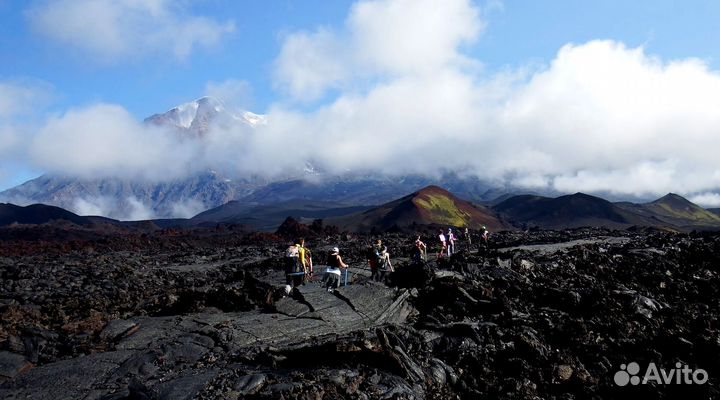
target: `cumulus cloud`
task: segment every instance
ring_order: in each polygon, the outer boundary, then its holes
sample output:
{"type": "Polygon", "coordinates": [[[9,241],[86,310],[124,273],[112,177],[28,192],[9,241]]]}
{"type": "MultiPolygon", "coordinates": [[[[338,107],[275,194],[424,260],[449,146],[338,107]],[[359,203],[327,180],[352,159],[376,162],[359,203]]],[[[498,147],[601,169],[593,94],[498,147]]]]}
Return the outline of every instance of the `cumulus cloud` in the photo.
{"type": "Polygon", "coordinates": [[[216,46],[223,37],[235,30],[234,21],[219,21],[205,17],[192,15],[181,5],[185,2],[176,2],[168,0],[63,0],[46,1],[35,1],[26,13],[33,29],[51,39],[81,50],[106,61],[111,61],[142,56],[171,55],[180,60],[185,59],[197,48],[216,46]]]}
{"type": "Polygon", "coordinates": [[[161,179],[170,179],[185,175],[194,168],[199,149],[190,141],[182,141],[178,135],[161,128],[140,123],[126,110],[120,106],[105,104],[98,104],[84,108],[71,110],[62,115],[51,118],[34,138],[29,150],[30,157],[35,165],[47,171],[85,178],[101,176],[116,176],[132,178],[161,179]]]}
{"type": "Polygon", "coordinates": [[[284,89],[296,100],[311,101],[318,99],[329,89],[347,89],[355,87],[358,81],[373,80],[384,77],[401,77],[407,75],[422,75],[427,79],[432,79],[432,75],[450,67],[471,66],[476,63],[461,53],[459,47],[463,44],[475,41],[483,27],[479,11],[469,0],[455,0],[444,2],[440,8],[435,0],[382,0],[357,2],[352,8],[344,28],[339,33],[322,27],[313,32],[299,32],[288,35],[284,40],[280,54],[275,64],[275,77],[278,87],[284,89]]]}

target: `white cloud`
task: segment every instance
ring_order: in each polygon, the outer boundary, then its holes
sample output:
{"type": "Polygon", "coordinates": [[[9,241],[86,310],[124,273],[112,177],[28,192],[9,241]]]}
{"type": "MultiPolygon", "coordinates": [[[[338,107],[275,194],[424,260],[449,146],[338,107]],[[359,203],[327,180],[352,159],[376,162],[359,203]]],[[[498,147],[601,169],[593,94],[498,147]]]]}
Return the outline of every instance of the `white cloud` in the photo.
{"type": "Polygon", "coordinates": [[[90,199],[86,198],[77,198],[70,210],[81,216],[110,216],[114,209],[114,205],[111,199],[105,198],[94,198],[90,199]]]}
{"type": "Polygon", "coordinates": [[[70,111],[63,115],[51,118],[35,137],[29,152],[35,165],[49,172],[56,172],[81,177],[114,176],[153,179],[169,179],[185,175],[194,168],[199,148],[191,141],[181,141],[177,135],[159,128],[142,124],[137,121],[123,108],[115,105],[99,104],[85,108],[70,111]]]}
{"type": "Polygon", "coordinates": [[[176,2],[168,0],[55,0],[53,1],[37,1],[27,10],[26,14],[34,30],[53,40],[77,48],[105,61],[114,61],[145,56],[162,56],[169,55],[181,60],[186,58],[197,48],[215,46],[225,36],[234,31],[234,21],[217,21],[206,17],[190,15],[182,6],[182,2],[176,2]]]}
{"type": "Polygon", "coordinates": [[[171,208],[171,213],[174,217],[183,218],[190,218],[208,209],[209,208],[200,201],[195,199],[189,199],[182,202],[174,203],[171,208]]]}
{"type": "Polygon", "coordinates": [[[121,199],[104,196],[100,196],[88,197],[86,196],[77,198],[69,209],[76,214],[84,216],[103,216],[124,221],[133,221],[153,219],[156,215],[151,208],[140,200],[134,197],[120,198],[121,199]]]}
{"type": "Polygon", "coordinates": [[[155,215],[151,208],[147,206],[141,201],[138,198],[130,197],[125,200],[129,206],[129,212],[127,217],[121,219],[134,221],[143,220],[147,220],[155,218],[155,215]]]}
{"type": "Polygon", "coordinates": [[[716,193],[706,192],[707,193],[702,193],[694,196],[690,198],[690,201],[704,207],[713,208],[720,207],[720,194],[716,193]]]}
{"type": "Polygon", "coordinates": [[[290,35],[285,39],[280,56],[276,62],[275,73],[276,86],[286,91],[298,100],[312,101],[320,97],[327,89],[338,86],[347,79],[350,73],[342,61],[347,50],[342,47],[340,41],[330,32],[324,29],[320,29],[313,33],[301,32],[290,35]]]}
{"type": "Polygon", "coordinates": [[[437,0],[381,0],[356,2],[346,23],[351,33],[350,45],[360,65],[392,74],[425,74],[429,76],[449,66],[460,66],[470,61],[459,52],[459,45],[475,42],[483,26],[479,10],[468,0],[443,1],[441,5],[437,0]]]}
{"type": "Polygon", "coordinates": [[[443,1],[441,5],[435,0],[379,0],[375,1],[358,1],[352,8],[344,28],[339,33],[322,27],[313,32],[299,32],[288,35],[285,39],[275,66],[275,77],[277,86],[289,93],[295,100],[310,101],[318,99],[329,89],[352,88],[358,80],[421,74],[428,78],[446,68],[474,66],[474,62],[460,52],[460,45],[474,42],[483,28],[479,10],[468,0],[443,1]]]}

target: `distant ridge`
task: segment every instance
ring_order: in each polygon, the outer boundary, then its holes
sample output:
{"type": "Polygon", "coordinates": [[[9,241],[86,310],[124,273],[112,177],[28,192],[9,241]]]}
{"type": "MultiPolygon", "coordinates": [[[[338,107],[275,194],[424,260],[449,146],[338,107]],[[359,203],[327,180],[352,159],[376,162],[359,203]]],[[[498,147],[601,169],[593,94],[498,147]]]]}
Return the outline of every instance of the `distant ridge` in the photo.
{"type": "Polygon", "coordinates": [[[625,202],[612,203],[601,198],[581,193],[551,198],[527,195],[515,196],[505,200],[492,208],[517,227],[534,226],[546,229],[561,229],[594,226],[621,229],[638,226],[665,228],[677,230],[710,229],[720,229],[720,216],[702,208],[679,195],[671,193],[650,203],[640,204],[625,202]]]}
{"type": "Polygon", "coordinates": [[[19,206],[7,203],[0,203],[0,226],[5,226],[13,224],[34,224],[36,225],[48,223],[54,221],[66,221],[83,226],[91,225],[93,223],[88,218],[79,216],[73,213],[58,207],[41,204],[36,204],[25,206],[19,206]]]}
{"type": "Polygon", "coordinates": [[[709,228],[720,227],[720,216],[693,203],[683,197],[673,193],[669,193],[661,198],[645,204],[617,203],[624,209],[642,216],[651,218],[659,222],[660,225],[671,226],[681,228],[709,228]]]}
{"type": "Polygon", "coordinates": [[[635,224],[644,222],[607,200],[581,193],[553,198],[549,198],[540,196],[526,195],[515,196],[501,202],[492,208],[500,214],[505,216],[508,221],[518,226],[527,225],[551,229],[575,228],[585,226],[600,226],[612,228],[625,228],[635,224]]]}
{"type": "Polygon", "coordinates": [[[406,196],[379,206],[350,206],[343,203],[297,199],[270,205],[233,201],[201,213],[190,219],[162,219],[142,221],[121,221],[95,216],[81,216],[58,207],[40,204],[22,206],[0,202],[0,227],[16,224],[35,225],[63,222],[101,231],[115,228],[148,231],[171,227],[186,228],[231,224],[264,231],[273,231],[289,216],[301,220],[324,219],[325,225],[335,225],[344,230],[363,232],[374,230],[415,229],[421,227],[449,227],[478,229],[485,226],[493,231],[534,227],[545,229],[563,229],[585,227],[602,227],[614,229],[625,229],[633,227],[650,227],[680,231],[703,230],[720,230],[720,210],[707,210],[676,194],[669,194],[649,203],[639,204],[624,202],[613,203],[598,197],[580,193],[552,198],[533,195],[513,196],[490,208],[468,202],[437,186],[428,186],[406,196]]]}

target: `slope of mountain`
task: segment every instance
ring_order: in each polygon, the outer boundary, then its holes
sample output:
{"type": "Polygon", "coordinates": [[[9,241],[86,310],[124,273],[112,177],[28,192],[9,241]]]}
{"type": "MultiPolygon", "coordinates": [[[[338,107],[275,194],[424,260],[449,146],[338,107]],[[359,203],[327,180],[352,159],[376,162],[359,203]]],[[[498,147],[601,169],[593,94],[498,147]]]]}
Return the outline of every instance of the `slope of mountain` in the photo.
{"type": "Polygon", "coordinates": [[[708,208],[707,210],[716,215],[720,216],[720,208],[708,208]]]}
{"type": "Polygon", "coordinates": [[[373,228],[377,228],[385,230],[394,227],[409,227],[414,225],[452,227],[468,227],[475,230],[485,225],[492,230],[499,230],[508,228],[507,224],[500,220],[491,210],[460,199],[446,190],[436,186],[429,186],[399,199],[370,209],[361,213],[335,219],[330,219],[327,224],[334,224],[346,229],[361,231],[367,231],[373,228]]]}
{"type": "Polygon", "coordinates": [[[663,197],[652,202],[643,204],[621,203],[617,203],[621,208],[644,217],[652,218],[665,225],[681,228],[687,228],[720,227],[720,216],[699,206],[680,196],[673,193],[669,193],[663,197]]]}
{"type": "Polygon", "coordinates": [[[503,216],[510,222],[518,226],[526,225],[552,229],[575,228],[585,226],[599,226],[613,228],[624,228],[634,225],[656,225],[653,221],[631,213],[604,199],[580,193],[551,198],[539,196],[527,195],[514,196],[494,206],[493,209],[503,216]]]}
{"type": "Polygon", "coordinates": [[[15,223],[22,224],[44,224],[53,221],[68,221],[81,226],[91,225],[92,223],[89,219],[82,217],[58,207],[44,205],[42,204],[35,204],[23,207],[11,204],[0,203],[0,226],[7,226],[15,223]]]}
{"type": "Polygon", "coordinates": [[[116,219],[146,219],[162,217],[189,217],[201,211],[224,203],[252,192],[255,186],[252,182],[232,180],[212,171],[183,179],[156,183],[115,178],[93,179],[80,179],[45,175],[0,193],[0,198],[5,201],[17,204],[42,203],[57,206],[81,214],[100,215],[116,219]]]}
{"type": "Polygon", "coordinates": [[[346,215],[366,210],[368,206],[349,206],[341,203],[329,202],[309,202],[305,200],[291,200],[285,202],[266,205],[260,205],[237,201],[232,201],[199,214],[186,222],[191,225],[203,225],[221,223],[243,224],[262,231],[273,231],[288,217],[292,217],[298,220],[322,219],[346,215]]]}

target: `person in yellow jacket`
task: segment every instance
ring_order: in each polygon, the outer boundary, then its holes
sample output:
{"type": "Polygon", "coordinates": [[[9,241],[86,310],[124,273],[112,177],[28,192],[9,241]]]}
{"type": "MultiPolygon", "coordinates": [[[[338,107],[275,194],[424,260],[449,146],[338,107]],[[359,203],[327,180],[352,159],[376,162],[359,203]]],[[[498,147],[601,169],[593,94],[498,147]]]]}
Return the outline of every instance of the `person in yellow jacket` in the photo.
{"type": "Polygon", "coordinates": [[[312,274],[312,261],[311,254],[310,250],[305,247],[305,239],[301,237],[296,245],[298,249],[298,259],[299,267],[301,267],[301,271],[305,273],[303,281],[307,282],[309,278],[312,274]]]}

